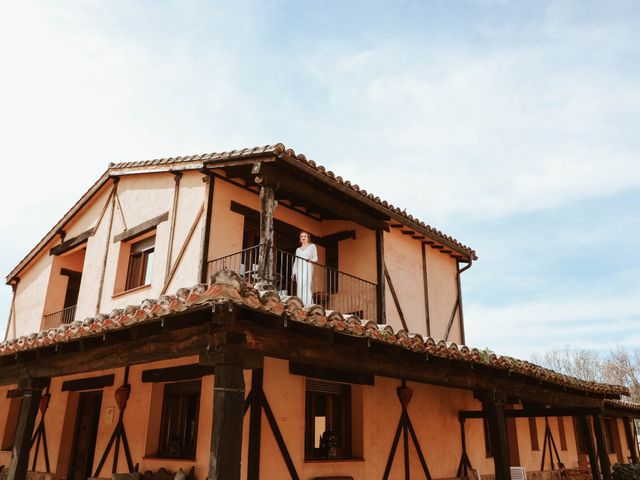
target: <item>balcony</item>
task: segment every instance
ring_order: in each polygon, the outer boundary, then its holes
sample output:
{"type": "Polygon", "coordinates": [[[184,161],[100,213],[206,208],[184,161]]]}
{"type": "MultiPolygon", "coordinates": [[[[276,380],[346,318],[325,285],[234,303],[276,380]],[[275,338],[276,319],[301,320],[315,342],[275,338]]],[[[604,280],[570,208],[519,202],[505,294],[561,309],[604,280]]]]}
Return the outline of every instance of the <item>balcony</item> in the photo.
{"type": "Polygon", "coordinates": [[[288,252],[274,248],[268,258],[264,273],[260,271],[260,252],[262,246],[258,245],[208,262],[207,271],[208,277],[220,270],[229,269],[239,274],[249,286],[254,286],[260,281],[266,281],[284,299],[289,296],[299,296],[307,307],[313,304],[321,305],[325,310],[356,315],[360,318],[377,321],[376,284],[319,263],[300,258],[288,252]]]}
{"type": "Polygon", "coordinates": [[[59,327],[64,324],[69,324],[74,321],[76,312],[76,305],[73,305],[62,310],[43,316],[42,321],[42,325],[41,330],[43,331],[59,327]]]}

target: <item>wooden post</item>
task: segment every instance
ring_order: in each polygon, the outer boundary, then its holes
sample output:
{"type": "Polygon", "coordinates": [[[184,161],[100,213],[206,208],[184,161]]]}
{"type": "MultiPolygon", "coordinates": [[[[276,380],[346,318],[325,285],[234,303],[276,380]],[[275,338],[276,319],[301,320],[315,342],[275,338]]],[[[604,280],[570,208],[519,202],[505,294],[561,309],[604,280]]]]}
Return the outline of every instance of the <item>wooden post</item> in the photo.
{"type": "Polygon", "coordinates": [[[209,248],[211,227],[212,208],[213,200],[213,193],[215,181],[215,178],[208,173],[203,180],[205,184],[204,215],[204,221],[202,233],[201,250],[201,255],[199,269],[199,281],[203,283],[208,283],[209,279],[207,277],[209,248]]]}
{"type": "Polygon", "coordinates": [[[258,274],[260,282],[263,284],[263,288],[271,288],[273,280],[273,249],[274,245],[273,240],[274,236],[273,217],[276,205],[275,200],[275,188],[265,179],[257,176],[256,181],[261,185],[259,199],[260,197],[260,238],[259,261],[259,269],[258,274]]]}
{"type": "Polygon", "coordinates": [[[493,398],[485,400],[485,406],[489,428],[495,469],[495,476],[496,480],[510,480],[510,474],[509,451],[507,434],[506,421],[503,403],[493,398]]]}
{"type": "MultiPolygon", "coordinates": [[[[105,275],[106,271],[111,240],[111,236],[116,205],[115,204],[115,200],[119,181],[119,177],[113,177],[113,187],[110,199],[111,207],[108,227],[106,240],[104,248],[104,252],[97,297],[96,304],[95,314],[100,313],[100,309],[104,284],[105,275]]],[[[102,215],[95,228],[96,232],[98,228],[102,218],[102,215]]]]}
{"type": "Polygon", "coordinates": [[[429,297],[428,282],[428,270],[426,248],[426,244],[422,242],[422,252],[423,282],[424,290],[425,310],[426,332],[427,336],[431,336],[430,319],[429,297]]]}
{"type": "Polygon", "coordinates": [[[377,324],[386,324],[385,288],[385,274],[384,251],[384,231],[379,228],[376,231],[376,251],[377,273],[377,286],[376,290],[377,314],[377,324]]]}
{"type": "Polygon", "coordinates": [[[610,462],[605,442],[604,436],[603,419],[601,415],[593,415],[594,432],[596,437],[597,451],[600,462],[600,467],[602,474],[602,478],[605,480],[611,480],[611,473],[610,462]]]}
{"type": "Polygon", "coordinates": [[[600,474],[594,441],[589,425],[588,418],[584,415],[576,416],[579,433],[583,439],[589,460],[590,466],[591,466],[592,478],[596,480],[600,478],[600,474]]]}
{"type": "Polygon", "coordinates": [[[14,442],[7,480],[24,480],[26,476],[30,454],[31,446],[31,440],[42,393],[42,385],[37,383],[32,379],[28,379],[23,382],[21,381],[19,387],[23,395],[18,418],[14,442]]]}
{"type": "Polygon", "coordinates": [[[262,391],[263,377],[263,369],[253,369],[252,375],[251,391],[255,393],[251,405],[249,431],[248,460],[247,480],[258,480],[260,471],[260,453],[261,431],[262,408],[261,397],[258,393],[262,391]]]}
{"type": "Polygon", "coordinates": [[[171,214],[171,225],[169,235],[168,247],[165,271],[165,283],[169,276],[173,254],[173,247],[175,230],[177,210],[179,200],[180,186],[180,182],[183,175],[179,170],[178,172],[172,172],[174,176],[174,193],[171,214]]]}
{"type": "Polygon", "coordinates": [[[244,379],[242,366],[226,363],[220,363],[215,366],[214,389],[214,403],[213,426],[209,467],[208,480],[240,480],[241,453],[243,430],[244,404],[244,379]]]}
{"type": "Polygon", "coordinates": [[[639,464],[638,449],[638,445],[637,440],[634,433],[633,424],[633,419],[630,417],[624,417],[623,420],[624,428],[630,454],[631,460],[633,464],[639,464]]]}

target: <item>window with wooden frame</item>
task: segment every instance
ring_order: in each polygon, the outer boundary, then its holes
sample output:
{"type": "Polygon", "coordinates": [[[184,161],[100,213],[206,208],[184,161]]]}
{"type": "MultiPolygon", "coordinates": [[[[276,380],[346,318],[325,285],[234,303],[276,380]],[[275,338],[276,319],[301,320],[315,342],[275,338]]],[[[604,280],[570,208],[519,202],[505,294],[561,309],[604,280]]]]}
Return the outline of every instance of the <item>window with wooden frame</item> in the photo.
{"type": "Polygon", "coordinates": [[[158,453],[158,457],[164,458],[195,459],[197,438],[201,385],[201,380],[165,384],[164,389],[163,402],[158,453]]]}
{"type": "Polygon", "coordinates": [[[488,422],[487,418],[483,418],[483,430],[484,436],[485,454],[486,458],[493,458],[493,448],[489,426],[489,422],[488,422]]]}
{"type": "Polygon", "coordinates": [[[537,425],[537,421],[536,417],[528,417],[529,429],[530,434],[531,450],[534,451],[540,451],[537,425]]]}
{"type": "Polygon", "coordinates": [[[350,384],[339,383],[307,378],[306,383],[305,412],[305,459],[343,459],[352,457],[352,433],[351,388],[350,384]]]}
{"type": "Polygon", "coordinates": [[[126,279],[125,290],[130,290],[141,286],[150,284],[152,271],[155,245],[155,235],[131,244],[126,279]]]}
{"type": "Polygon", "coordinates": [[[17,427],[17,423],[22,401],[22,397],[13,397],[9,399],[9,405],[4,433],[2,437],[1,450],[6,451],[11,451],[14,445],[15,436],[17,427]]]}

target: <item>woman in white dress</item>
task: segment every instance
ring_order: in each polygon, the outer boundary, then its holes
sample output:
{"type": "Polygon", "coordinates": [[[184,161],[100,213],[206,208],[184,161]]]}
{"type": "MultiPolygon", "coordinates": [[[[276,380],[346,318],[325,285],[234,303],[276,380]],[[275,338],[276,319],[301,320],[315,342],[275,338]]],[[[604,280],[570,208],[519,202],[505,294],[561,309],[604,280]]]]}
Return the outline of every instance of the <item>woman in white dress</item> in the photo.
{"type": "Polygon", "coordinates": [[[317,262],[318,258],[317,250],[315,244],[311,243],[310,233],[301,230],[300,235],[300,246],[296,250],[296,256],[292,270],[292,277],[296,282],[296,294],[302,301],[305,306],[309,306],[313,304],[312,288],[313,272],[314,267],[312,262],[317,262]]]}

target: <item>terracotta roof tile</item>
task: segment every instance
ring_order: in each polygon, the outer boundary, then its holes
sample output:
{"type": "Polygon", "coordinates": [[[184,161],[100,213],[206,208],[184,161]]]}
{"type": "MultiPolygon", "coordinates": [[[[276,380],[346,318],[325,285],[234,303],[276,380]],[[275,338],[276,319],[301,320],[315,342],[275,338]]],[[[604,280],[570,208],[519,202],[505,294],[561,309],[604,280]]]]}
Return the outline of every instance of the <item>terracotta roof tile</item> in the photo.
{"type": "MultiPolygon", "coordinates": [[[[102,314],[53,329],[20,337],[0,343],[0,356],[11,355],[22,351],[34,349],[96,335],[180,312],[184,312],[200,305],[233,304],[279,316],[285,315],[287,319],[305,323],[321,328],[329,328],[339,333],[368,338],[372,341],[384,342],[409,350],[427,353],[433,356],[480,364],[511,373],[516,373],[548,383],[587,392],[614,395],[630,395],[626,387],[582,380],[559,373],[525,361],[443,341],[400,330],[396,331],[389,325],[381,326],[353,315],[346,315],[333,311],[327,311],[317,304],[305,309],[300,299],[296,297],[281,298],[275,291],[262,292],[247,286],[237,274],[226,269],[212,276],[211,284],[199,284],[191,288],[181,288],[173,295],[164,295],[157,299],[144,300],[140,305],[132,305],[122,309],[114,309],[108,314],[102,314]]],[[[629,405],[630,401],[619,404],[629,405]]]]}
{"type": "Polygon", "coordinates": [[[640,415],[640,403],[622,400],[616,400],[608,399],[604,401],[605,407],[616,410],[622,410],[632,412],[640,415]]]}

